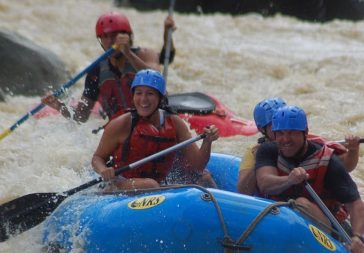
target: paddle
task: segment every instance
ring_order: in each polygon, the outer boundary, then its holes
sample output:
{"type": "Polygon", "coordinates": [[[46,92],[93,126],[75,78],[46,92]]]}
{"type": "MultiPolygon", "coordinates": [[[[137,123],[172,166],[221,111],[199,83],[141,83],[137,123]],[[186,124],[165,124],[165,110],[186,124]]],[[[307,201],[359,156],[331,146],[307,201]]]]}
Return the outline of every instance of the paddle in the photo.
{"type": "Polygon", "coordinates": [[[347,243],[351,243],[351,239],[350,237],[343,228],[337,220],[323,202],[308,182],[305,182],[305,187],[307,191],[308,191],[310,195],[315,201],[319,206],[320,208],[329,219],[330,221],[333,225],[339,232],[345,240],[347,243]]]}
{"type": "MultiPolygon", "coordinates": [[[[26,195],[6,203],[0,206],[0,242],[7,240],[10,236],[19,234],[37,225],[43,221],[68,197],[82,190],[101,182],[102,178],[100,177],[70,190],[60,193],[35,193],[26,195]]],[[[126,171],[136,168],[145,163],[151,161],[169,153],[179,149],[206,137],[205,133],[180,143],[154,154],[116,170],[114,174],[118,175],[126,171]]]]}
{"type": "MultiPolygon", "coordinates": [[[[52,93],[55,97],[59,97],[61,94],[65,93],[66,90],[72,86],[84,75],[89,72],[101,62],[113,53],[115,49],[116,48],[112,47],[95,60],[88,66],[77,75],[73,78],[67,82],[60,88],[52,93]]],[[[35,114],[41,110],[45,107],[45,105],[41,103],[22,117],[14,124],[9,128],[0,133],[0,140],[1,140],[7,136],[23,123],[31,116],[35,114]]]]}
{"type": "MultiPolygon", "coordinates": [[[[173,28],[169,27],[168,32],[167,42],[165,54],[164,63],[163,75],[165,79],[166,84],[167,82],[168,68],[170,55],[171,47],[172,36],[173,28]]],[[[175,3],[175,0],[171,0],[170,2],[169,11],[169,15],[172,16],[173,14],[174,7],[175,3]]]]}
{"type": "MultiPolygon", "coordinates": [[[[336,141],[341,144],[345,144],[347,142],[344,140],[339,140],[341,141],[336,141]]],[[[359,141],[359,143],[364,143],[364,138],[361,138],[359,141]]]]}

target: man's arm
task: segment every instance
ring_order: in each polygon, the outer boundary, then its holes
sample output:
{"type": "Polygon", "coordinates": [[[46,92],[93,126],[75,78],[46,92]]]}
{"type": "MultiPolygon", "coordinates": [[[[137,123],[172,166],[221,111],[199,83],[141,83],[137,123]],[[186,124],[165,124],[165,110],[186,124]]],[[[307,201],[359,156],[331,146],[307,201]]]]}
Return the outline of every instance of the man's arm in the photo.
{"type": "Polygon", "coordinates": [[[364,204],[362,200],[360,199],[358,199],[354,201],[349,203],[346,203],[345,206],[347,209],[350,215],[350,217],[353,233],[364,234],[364,218],[363,220],[364,214],[364,204]]]}
{"type": "Polygon", "coordinates": [[[304,168],[300,167],[295,168],[290,172],[288,176],[279,176],[277,172],[277,168],[272,166],[265,166],[257,169],[257,178],[258,186],[262,193],[266,194],[275,195],[282,193],[285,190],[289,188],[294,185],[301,183],[309,178],[309,175],[304,168]]]}
{"type": "Polygon", "coordinates": [[[81,99],[81,101],[79,101],[76,109],[75,110],[73,117],[74,120],[78,122],[84,123],[88,120],[90,113],[91,115],[91,110],[92,110],[96,102],[84,96],[82,96],[81,99]]]}
{"type": "Polygon", "coordinates": [[[277,163],[278,157],[278,149],[275,143],[264,143],[259,146],[256,155],[256,162],[255,167],[257,180],[257,184],[260,190],[263,194],[276,195],[281,193],[293,185],[300,183],[308,178],[308,174],[302,167],[294,168],[288,176],[282,176],[278,175],[277,163]]]}
{"type": "Polygon", "coordinates": [[[123,53],[132,66],[138,71],[144,69],[150,68],[155,70],[160,71],[159,61],[159,57],[158,53],[151,49],[146,48],[142,48],[136,53],[132,52],[134,51],[128,50],[124,50],[123,53]]]}
{"type": "Polygon", "coordinates": [[[363,202],[360,198],[352,202],[346,203],[345,206],[349,212],[350,220],[352,227],[353,232],[352,243],[348,246],[352,253],[353,252],[364,252],[364,242],[360,240],[364,237],[364,204],[363,202]]]}
{"type": "Polygon", "coordinates": [[[277,169],[276,167],[270,166],[262,166],[264,167],[257,168],[256,173],[257,180],[257,184],[261,192],[264,194],[274,195],[279,194],[290,187],[291,185],[288,181],[288,176],[278,176],[277,169]]]}
{"type": "Polygon", "coordinates": [[[155,70],[160,71],[159,60],[159,54],[153,50],[148,48],[140,48],[137,53],[132,51],[131,44],[131,40],[130,35],[126,34],[121,34],[121,33],[116,36],[115,40],[115,44],[117,48],[117,50],[121,52],[126,58],[136,71],[149,68],[155,70]]]}
{"type": "Polygon", "coordinates": [[[352,172],[356,167],[358,163],[359,159],[360,141],[360,136],[348,135],[345,138],[345,143],[344,145],[347,149],[347,153],[346,153],[341,156],[342,158],[347,171],[352,172]]]}
{"type": "Polygon", "coordinates": [[[84,96],[81,97],[81,101],[78,104],[74,112],[71,112],[72,110],[61,101],[56,97],[52,94],[49,94],[44,97],[41,100],[43,104],[47,105],[56,110],[60,112],[62,116],[68,119],[72,118],[77,122],[83,123],[87,121],[91,112],[92,109],[95,103],[96,102],[84,96]]]}

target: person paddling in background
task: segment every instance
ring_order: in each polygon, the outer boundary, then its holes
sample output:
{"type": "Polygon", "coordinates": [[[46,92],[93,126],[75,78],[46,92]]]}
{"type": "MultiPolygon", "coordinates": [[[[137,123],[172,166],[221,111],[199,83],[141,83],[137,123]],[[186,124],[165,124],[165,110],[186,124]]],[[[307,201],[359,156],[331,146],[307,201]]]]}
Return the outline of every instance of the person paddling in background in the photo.
{"type": "Polygon", "coordinates": [[[330,221],[312,199],[310,195],[305,189],[304,185],[306,181],[310,184],[329,209],[340,222],[340,217],[336,216],[338,206],[343,203],[349,215],[353,233],[352,238],[352,243],[348,246],[351,252],[364,252],[364,203],[361,199],[357,186],[345,168],[341,160],[335,155],[333,150],[324,145],[317,144],[307,139],[308,135],[308,126],[305,112],[301,108],[294,106],[286,106],[278,109],[274,114],[272,120],[272,130],[275,136],[275,141],[262,143],[259,147],[256,153],[256,163],[255,167],[256,171],[257,183],[260,191],[271,199],[279,201],[287,201],[290,199],[295,199],[297,204],[303,206],[313,217],[330,227],[330,221]]]}
{"type": "MultiPolygon", "coordinates": [[[[105,181],[111,181],[120,189],[145,188],[158,187],[163,184],[174,160],[175,154],[166,155],[165,157],[148,163],[138,168],[123,173],[121,177],[115,178],[114,169],[124,166],[191,138],[191,134],[185,122],[175,114],[170,114],[165,103],[165,96],[166,92],[165,81],[163,77],[158,71],[147,69],[138,72],[132,84],[131,88],[135,111],[129,112],[122,115],[111,121],[104,130],[102,137],[92,159],[92,165],[95,171],[102,176],[105,181]],[[114,159],[114,163],[113,167],[107,167],[107,161],[111,155],[114,159]]],[[[206,165],[210,157],[212,142],[218,139],[219,135],[218,129],[214,125],[204,128],[206,136],[203,141],[200,148],[194,143],[182,149],[183,159],[188,163],[188,167],[196,171],[202,172],[206,165]]]]}
{"type": "Polygon", "coordinates": [[[320,144],[324,144],[324,143],[334,150],[335,154],[339,156],[339,157],[343,162],[347,171],[352,172],[356,167],[358,163],[360,152],[359,154],[360,148],[360,137],[352,134],[348,134],[345,136],[345,140],[343,144],[336,142],[332,141],[328,141],[321,137],[316,135],[313,135],[309,134],[308,139],[314,142],[316,142],[320,144]]]}
{"type": "MultiPolygon", "coordinates": [[[[115,44],[116,50],[108,59],[102,62],[86,76],[85,87],[81,99],[73,113],[71,113],[66,105],[51,94],[49,94],[42,98],[42,103],[47,105],[61,112],[64,117],[73,119],[78,122],[86,122],[96,102],[99,101],[103,110],[107,115],[110,120],[124,113],[132,107],[132,100],[130,90],[130,86],[137,71],[148,68],[158,70],[162,59],[164,60],[165,44],[160,54],[151,49],[147,48],[133,47],[133,38],[134,34],[128,18],[123,14],[116,12],[107,12],[99,17],[96,23],[96,34],[101,46],[105,51],[109,49],[115,44]]],[[[164,42],[166,44],[167,30],[171,27],[175,30],[175,24],[172,16],[168,16],[165,21],[164,42]]],[[[175,49],[172,41],[170,62],[173,60],[175,49]]]]}
{"type": "Polygon", "coordinates": [[[237,187],[237,191],[242,194],[253,195],[257,192],[256,179],[254,167],[255,163],[255,154],[257,149],[261,143],[265,142],[274,141],[274,136],[271,125],[273,113],[279,108],[286,105],[286,102],[282,99],[278,97],[273,97],[271,98],[265,99],[260,102],[255,106],[253,114],[256,125],[259,131],[263,136],[258,139],[258,143],[253,146],[250,146],[246,151],[244,155],[244,159],[240,165],[239,172],[237,187]]]}
{"type": "MultiPolygon", "coordinates": [[[[256,105],[253,113],[255,122],[259,131],[263,134],[263,137],[259,138],[257,144],[247,149],[244,155],[244,159],[240,166],[237,187],[237,191],[242,194],[253,195],[257,192],[255,172],[254,168],[255,164],[255,154],[257,149],[261,143],[269,141],[274,141],[275,137],[274,133],[272,131],[272,117],[276,110],[286,105],[286,102],[282,99],[278,97],[274,97],[263,100],[256,105]]],[[[356,168],[359,158],[360,137],[350,134],[346,135],[344,144],[343,145],[336,142],[328,141],[321,137],[320,136],[308,134],[308,139],[314,142],[321,144],[325,143],[334,150],[334,151],[344,163],[345,168],[349,172],[353,171],[356,168]]]]}

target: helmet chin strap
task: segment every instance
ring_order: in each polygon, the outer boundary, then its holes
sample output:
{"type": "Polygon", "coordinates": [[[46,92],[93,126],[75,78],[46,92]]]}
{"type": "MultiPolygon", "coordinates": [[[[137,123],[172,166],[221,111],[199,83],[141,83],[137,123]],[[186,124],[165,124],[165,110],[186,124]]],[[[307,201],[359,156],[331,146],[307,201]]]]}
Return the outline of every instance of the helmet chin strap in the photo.
{"type": "Polygon", "coordinates": [[[100,45],[103,49],[105,51],[106,51],[103,45],[102,45],[100,37],[97,37],[97,39],[100,45]]]}

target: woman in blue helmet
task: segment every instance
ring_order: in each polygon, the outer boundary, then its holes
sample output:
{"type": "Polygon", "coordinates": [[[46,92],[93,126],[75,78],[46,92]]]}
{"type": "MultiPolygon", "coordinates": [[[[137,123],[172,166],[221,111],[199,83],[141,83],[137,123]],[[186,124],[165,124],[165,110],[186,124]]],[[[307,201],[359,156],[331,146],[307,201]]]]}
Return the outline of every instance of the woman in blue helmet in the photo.
{"type": "Polygon", "coordinates": [[[306,208],[309,213],[318,220],[329,226],[331,225],[329,220],[311,198],[310,194],[306,190],[304,185],[306,181],[310,183],[312,187],[335,216],[337,213],[337,203],[343,203],[349,215],[353,231],[352,242],[349,246],[351,252],[364,252],[364,204],[361,198],[356,185],[340,160],[326,144],[322,145],[308,140],[308,128],[306,114],[301,108],[294,106],[285,106],[277,110],[274,114],[272,120],[272,129],[276,141],[263,143],[258,149],[256,153],[256,163],[255,168],[256,172],[257,184],[261,192],[270,198],[279,201],[286,201],[290,199],[295,199],[296,203],[306,208]]]}
{"type": "Polygon", "coordinates": [[[271,130],[271,125],[273,113],[279,108],[286,105],[286,102],[282,99],[278,97],[274,97],[272,98],[264,99],[255,106],[254,113],[254,119],[258,129],[263,135],[262,137],[258,139],[258,143],[253,146],[249,147],[246,151],[244,155],[244,159],[240,166],[239,170],[239,174],[237,186],[237,191],[244,194],[251,195],[257,193],[256,180],[254,168],[255,162],[255,155],[256,151],[260,144],[266,141],[270,141],[274,140],[274,136],[271,130]]]}
{"type": "MultiPolygon", "coordinates": [[[[175,114],[168,113],[165,101],[166,88],[164,78],[158,71],[147,69],[138,72],[132,84],[131,89],[135,111],[124,114],[113,120],[109,124],[106,128],[92,159],[92,164],[96,172],[100,174],[106,182],[115,179],[114,169],[129,164],[181,142],[191,138],[191,135],[185,122],[175,114]],[[111,155],[114,159],[114,167],[109,167],[105,164],[111,155]]],[[[135,169],[123,173],[122,176],[113,181],[119,189],[145,188],[158,187],[164,183],[167,175],[172,166],[175,154],[171,154],[155,161],[149,162],[135,169]]],[[[218,129],[213,125],[205,129],[206,136],[203,141],[200,148],[194,143],[182,149],[183,158],[193,170],[202,172],[204,169],[210,157],[212,142],[218,139],[218,129]]]]}

